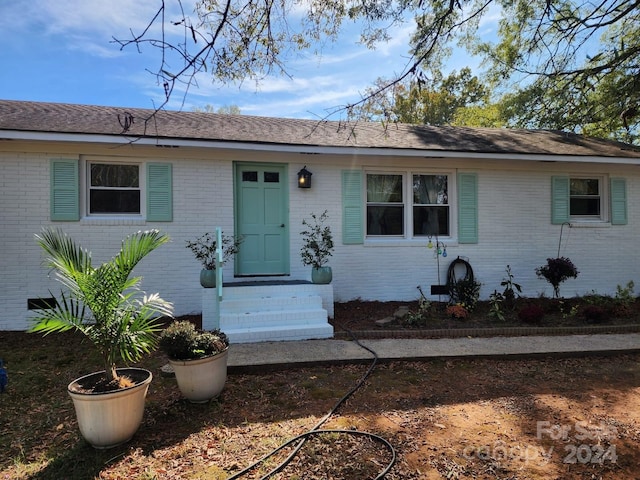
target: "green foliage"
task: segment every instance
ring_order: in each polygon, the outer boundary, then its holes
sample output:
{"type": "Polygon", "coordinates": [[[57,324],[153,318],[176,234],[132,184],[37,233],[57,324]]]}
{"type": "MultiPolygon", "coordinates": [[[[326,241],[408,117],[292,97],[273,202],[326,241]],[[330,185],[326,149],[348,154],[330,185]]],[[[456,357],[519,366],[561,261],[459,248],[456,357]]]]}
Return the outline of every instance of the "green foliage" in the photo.
{"type": "Polygon", "coordinates": [[[561,312],[563,320],[564,319],[576,317],[578,313],[579,309],[578,305],[570,301],[560,300],[558,303],[559,311],[561,312]]]}
{"type": "Polygon", "coordinates": [[[378,79],[375,86],[366,92],[367,100],[357,107],[350,110],[350,117],[375,121],[389,121],[413,124],[428,125],[448,125],[453,123],[457,112],[467,108],[484,106],[489,94],[488,88],[481,82],[477,76],[473,76],[470,69],[465,67],[458,73],[454,71],[448,76],[443,78],[439,75],[433,80],[423,80],[396,84],[391,88],[375,93],[390,81],[383,79],[378,79]]]}
{"type": "Polygon", "coordinates": [[[489,317],[494,318],[500,321],[504,321],[505,317],[502,308],[502,304],[504,303],[505,299],[504,295],[496,290],[489,296],[490,309],[488,313],[489,317]]]}
{"type": "Polygon", "coordinates": [[[431,315],[432,306],[432,302],[426,298],[420,286],[417,286],[420,293],[420,297],[418,300],[418,310],[415,312],[411,311],[404,317],[404,322],[412,326],[421,326],[426,324],[431,315]]]}
{"type": "MultiPolygon", "coordinates": [[[[202,265],[204,269],[212,270],[216,270],[216,260],[217,240],[215,235],[207,232],[193,241],[186,241],[186,247],[191,250],[195,257],[202,265]]],[[[222,235],[222,266],[234,255],[238,253],[243,238],[234,236],[222,235]]]]}
{"type": "Polygon", "coordinates": [[[618,285],[616,287],[616,293],[614,299],[616,304],[626,308],[630,308],[635,303],[634,288],[635,286],[633,281],[629,281],[625,287],[618,285]]]}
{"type": "Polygon", "coordinates": [[[303,265],[311,266],[314,268],[319,268],[326,264],[333,251],[334,247],[333,239],[330,227],[324,224],[328,217],[326,209],[321,215],[311,214],[311,220],[303,219],[302,224],[307,228],[300,232],[303,238],[303,243],[301,249],[301,257],[303,265]]]}
{"type": "Polygon", "coordinates": [[[120,251],[113,259],[93,268],[90,252],[79,245],[62,230],[46,228],[35,238],[46,254],[45,264],[54,271],[56,278],[66,290],[62,292],[53,309],[41,310],[33,320],[31,331],[46,334],[76,330],[87,336],[101,354],[108,381],[116,381],[116,362],[118,358],[126,363],[139,361],[142,356],[151,352],[157,347],[157,332],[161,329],[155,315],[172,315],[172,305],[161,298],[158,294],[146,295],[138,289],[142,277],[131,277],[134,268],[144,257],[169,240],[169,237],[155,230],[134,233],[124,240],[120,251]]]}
{"type": "Polygon", "coordinates": [[[229,343],[227,336],[219,330],[215,330],[210,332],[200,332],[196,330],[193,323],[186,321],[177,321],[172,323],[160,334],[159,344],[160,348],[173,360],[184,360],[195,359],[213,355],[223,352],[228,347],[229,343]]]}
{"type": "Polygon", "coordinates": [[[481,283],[478,282],[472,279],[462,279],[449,285],[450,293],[450,303],[454,305],[459,305],[465,308],[468,312],[472,312],[476,308],[479,298],[481,283]]]}
{"type": "Polygon", "coordinates": [[[510,264],[506,266],[506,278],[503,278],[500,284],[504,289],[502,295],[505,301],[510,308],[514,308],[516,298],[520,297],[521,292],[522,294],[522,289],[520,284],[514,282],[514,276],[511,270],[510,264]]]}

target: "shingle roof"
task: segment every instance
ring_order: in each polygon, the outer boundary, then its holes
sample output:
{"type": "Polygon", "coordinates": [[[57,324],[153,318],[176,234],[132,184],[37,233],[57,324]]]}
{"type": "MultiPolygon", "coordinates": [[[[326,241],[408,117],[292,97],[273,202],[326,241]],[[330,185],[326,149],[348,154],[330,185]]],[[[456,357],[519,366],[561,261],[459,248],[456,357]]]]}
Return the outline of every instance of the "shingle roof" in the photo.
{"type": "Polygon", "coordinates": [[[481,153],[586,156],[640,158],[640,149],[626,144],[584,137],[576,134],[557,131],[420,126],[403,124],[392,124],[385,127],[379,123],[323,121],[160,110],[66,104],[0,100],[0,132],[5,130],[52,133],[107,135],[172,139],[252,143],[266,145],[294,145],[299,146],[372,148],[481,153]],[[128,130],[123,128],[130,123],[128,130]]]}

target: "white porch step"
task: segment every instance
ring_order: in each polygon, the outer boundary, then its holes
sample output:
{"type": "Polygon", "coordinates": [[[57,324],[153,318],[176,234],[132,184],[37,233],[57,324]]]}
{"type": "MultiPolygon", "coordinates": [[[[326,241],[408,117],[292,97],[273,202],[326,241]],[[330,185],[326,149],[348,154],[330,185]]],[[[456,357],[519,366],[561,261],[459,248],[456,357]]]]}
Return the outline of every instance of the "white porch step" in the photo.
{"type": "Polygon", "coordinates": [[[287,326],[279,327],[271,327],[231,330],[227,330],[226,333],[231,343],[252,343],[270,341],[289,341],[328,338],[333,338],[333,327],[329,324],[322,326],[309,326],[303,329],[293,329],[287,326]]]}
{"type": "Polygon", "coordinates": [[[226,297],[223,301],[223,313],[228,314],[239,313],[237,314],[250,313],[256,311],[279,311],[291,309],[305,310],[316,309],[322,309],[322,298],[317,295],[292,295],[264,295],[257,297],[226,297]]]}
{"type": "Polygon", "coordinates": [[[223,298],[219,305],[215,302],[215,289],[205,289],[203,296],[203,327],[208,328],[219,320],[218,326],[229,338],[231,343],[240,343],[313,339],[333,337],[333,327],[328,323],[328,318],[333,316],[333,290],[331,285],[317,285],[306,283],[281,283],[275,284],[227,285],[223,288],[223,298]]]}
{"type": "Polygon", "coordinates": [[[327,321],[327,312],[321,308],[305,309],[283,308],[279,310],[261,311],[250,311],[239,313],[227,313],[223,308],[220,315],[220,328],[225,331],[235,328],[249,328],[258,325],[262,327],[292,325],[290,326],[305,325],[311,325],[319,322],[324,323],[327,321]]]}

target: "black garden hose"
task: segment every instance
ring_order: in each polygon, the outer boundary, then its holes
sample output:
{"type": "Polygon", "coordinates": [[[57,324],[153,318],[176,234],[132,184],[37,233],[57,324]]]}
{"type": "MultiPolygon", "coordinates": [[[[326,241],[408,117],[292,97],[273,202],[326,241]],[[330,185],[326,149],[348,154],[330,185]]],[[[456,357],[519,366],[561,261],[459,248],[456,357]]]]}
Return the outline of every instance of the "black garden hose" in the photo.
{"type": "Polygon", "coordinates": [[[451,262],[448,268],[447,277],[447,285],[450,290],[454,285],[460,281],[469,282],[474,282],[474,275],[473,270],[469,262],[458,257],[451,262]],[[455,273],[455,268],[460,265],[462,265],[466,268],[465,274],[463,278],[456,278],[455,273]]]}
{"type": "Polygon", "coordinates": [[[320,428],[336,411],[342,404],[358,390],[373,371],[378,361],[378,356],[376,352],[359,341],[351,331],[345,328],[355,343],[372,354],[374,358],[366,373],[356,384],[353,388],[346,393],[320,421],[310,430],[289,440],[241,471],[230,477],[226,480],[232,480],[240,478],[256,468],[259,465],[283,449],[293,444],[298,443],[290,454],[279,464],[260,479],[265,480],[270,478],[284,469],[293,460],[305,443],[310,437],[324,433],[332,433],[352,435],[369,438],[384,445],[388,449],[391,454],[391,459],[382,472],[376,476],[374,480],[383,480],[395,463],[396,459],[396,453],[394,447],[385,439],[372,433],[355,430],[324,430],[320,428]]]}

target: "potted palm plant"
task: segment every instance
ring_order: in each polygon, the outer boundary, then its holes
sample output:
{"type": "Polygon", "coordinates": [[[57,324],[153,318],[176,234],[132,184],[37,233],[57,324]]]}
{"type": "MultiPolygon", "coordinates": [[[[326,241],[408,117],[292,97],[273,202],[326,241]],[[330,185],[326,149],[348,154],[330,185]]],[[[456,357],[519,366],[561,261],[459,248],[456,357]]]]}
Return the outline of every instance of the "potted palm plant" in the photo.
{"type": "MultiPolygon", "coordinates": [[[[212,288],[216,287],[215,280],[217,240],[213,234],[207,232],[193,241],[187,241],[186,247],[191,250],[195,257],[202,265],[202,269],[200,275],[200,283],[205,288],[212,288]]],[[[222,235],[222,265],[224,265],[229,258],[238,253],[242,238],[228,235],[222,235]]]]}
{"type": "Polygon", "coordinates": [[[334,247],[332,235],[330,227],[324,224],[328,217],[326,209],[321,215],[311,214],[311,220],[303,219],[302,223],[306,228],[300,233],[303,237],[303,244],[301,250],[301,258],[304,265],[313,267],[311,273],[312,282],[318,284],[327,284],[331,282],[332,278],[332,272],[331,267],[325,265],[332,254],[334,247]]]}
{"type": "Polygon", "coordinates": [[[180,391],[191,403],[204,403],[218,396],[224,388],[227,376],[228,338],[223,332],[216,330],[209,332],[196,330],[195,326],[189,321],[175,321],[164,330],[160,336],[160,348],[167,354],[170,364],[173,368],[180,391]]]}
{"type": "Polygon", "coordinates": [[[123,241],[119,253],[109,261],[94,268],[89,250],[84,249],[65,233],[57,229],[44,229],[35,239],[45,252],[45,264],[52,269],[65,290],[51,309],[42,310],[35,319],[30,331],[46,334],[75,330],[86,336],[98,350],[105,370],[78,378],[69,384],[68,392],[73,401],[80,430],[84,438],[96,448],[109,448],[126,442],[136,433],[142,420],[146,394],[153,375],[150,371],[139,368],[116,368],[117,359],[127,363],[136,362],[156,348],[161,327],[159,316],[172,316],[172,305],[157,294],[146,295],[138,289],[142,277],[131,277],[134,267],[148,254],[168,241],[169,237],[155,230],[139,232],[129,236],[123,241]]]}

